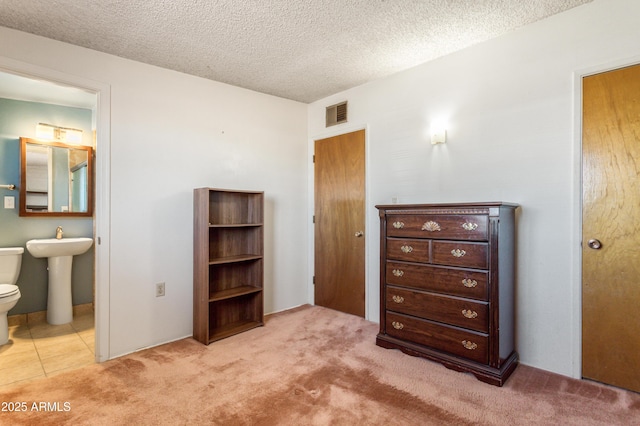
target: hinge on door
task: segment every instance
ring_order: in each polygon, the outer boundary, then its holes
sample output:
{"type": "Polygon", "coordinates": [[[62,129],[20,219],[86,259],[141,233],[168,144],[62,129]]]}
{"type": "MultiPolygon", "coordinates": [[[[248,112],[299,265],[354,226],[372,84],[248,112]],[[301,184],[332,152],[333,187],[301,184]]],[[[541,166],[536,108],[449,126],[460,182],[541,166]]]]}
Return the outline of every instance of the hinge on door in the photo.
{"type": "Polygon", "coordinates": [[[315,224],[315,215],[313,215],[312,222],[313,223],[315,224]]]}
{"type": "Polygon", "coordinates": [[[313,281],[313,285],[315,285],[315,276],[313,276],[312,283],[313,281]]]}
{"type": "Polygon", "coordinates": [[[313,157],[312,162],[315,163],[315,155],[313,155],[313,157]]]}

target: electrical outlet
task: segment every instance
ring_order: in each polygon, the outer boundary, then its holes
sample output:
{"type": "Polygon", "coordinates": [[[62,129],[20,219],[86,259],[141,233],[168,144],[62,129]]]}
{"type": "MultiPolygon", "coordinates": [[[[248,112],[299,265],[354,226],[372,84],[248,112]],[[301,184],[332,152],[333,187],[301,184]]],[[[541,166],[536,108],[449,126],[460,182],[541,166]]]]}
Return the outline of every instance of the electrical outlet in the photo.
{"type": "Polygon", "coordinates": [[[156,293],[155,291],[156,297],[166,296],[165,295],[165,283],[163,282],[156,284],[156,293]]]}
{"type": "Polygon", "coordinates": [[[7,209],[14,209],[15,207],[15,197],[11,196],[5,196],[4,199],[4,208],[7,209]]]}

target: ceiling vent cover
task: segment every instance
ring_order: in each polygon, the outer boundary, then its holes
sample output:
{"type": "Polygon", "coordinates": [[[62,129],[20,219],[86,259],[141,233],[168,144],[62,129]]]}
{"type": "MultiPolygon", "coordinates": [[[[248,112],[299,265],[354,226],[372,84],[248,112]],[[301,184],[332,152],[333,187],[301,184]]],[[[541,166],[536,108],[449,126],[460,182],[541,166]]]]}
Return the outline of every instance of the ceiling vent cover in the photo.
{"type": "Polygon", "coordinates": [[[330,106],[326,108],[326,128],[334,125],[343,123],[347,122],[347,101],[341,103],[330,106]]]}

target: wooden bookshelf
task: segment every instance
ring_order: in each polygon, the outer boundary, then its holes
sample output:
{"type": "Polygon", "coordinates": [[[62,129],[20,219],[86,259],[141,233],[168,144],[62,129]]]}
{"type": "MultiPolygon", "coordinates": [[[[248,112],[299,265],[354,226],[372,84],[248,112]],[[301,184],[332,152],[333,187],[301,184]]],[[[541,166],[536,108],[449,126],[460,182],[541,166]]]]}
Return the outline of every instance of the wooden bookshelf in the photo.
{"type": "Polygon", "coordinates": [[[263,325],[263,249],[264,243],[263,218],[264,192],[205,188],[196,188],[194,192],[194,310],[193,335],[195,339],[205,344],[263,325]]]}

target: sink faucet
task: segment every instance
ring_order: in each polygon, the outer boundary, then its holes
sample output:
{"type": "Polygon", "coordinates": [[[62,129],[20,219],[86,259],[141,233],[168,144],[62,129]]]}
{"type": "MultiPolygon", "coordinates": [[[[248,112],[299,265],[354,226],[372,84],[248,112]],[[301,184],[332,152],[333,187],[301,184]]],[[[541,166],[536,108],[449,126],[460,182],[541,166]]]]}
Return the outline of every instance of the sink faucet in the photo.
{"type": "Polygon", "coordinates": [[[56,229],[56,239],[62,239],[63,235],[63,231],[61,226],[58,226],[56,229]]]}

